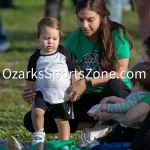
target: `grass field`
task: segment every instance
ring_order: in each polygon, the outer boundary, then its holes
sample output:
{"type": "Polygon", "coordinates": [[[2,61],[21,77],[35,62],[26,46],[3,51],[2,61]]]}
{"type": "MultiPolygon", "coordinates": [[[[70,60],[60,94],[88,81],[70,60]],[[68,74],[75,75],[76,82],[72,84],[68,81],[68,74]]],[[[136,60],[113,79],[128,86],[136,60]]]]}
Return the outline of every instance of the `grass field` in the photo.
{"type": "MultiPolygon", "coordinates": [[[[31,106],[27,104],[22,100],[21,95],[21,90],[25,85],[25,80],[13,80],[11,79],[7,80],[3,78],[3,71],[6,67],[13,71],[25,71],[28,59],[31,54],[39,46],[36,42],[36,23],[40,20],[44,13],[44,1],[38,0],[14,0],[14,4],[16,5],[17,9],[5,9],[0,11],[0,14],[2,18],[4,26],[7,32],[10,43],[10,50],[7,52],[1,52],[0,55],[0,137],[5,138],[11,135],[15,136],[20,140],[31,141],[31,134],[23,126],[23,118],[25,113],[29,110],[31,106]]],[[[130,65],[140,57],[140,53],[141,45],[139,37],[139,29],[137,16],[136,12],[129,11],[124,13],[123,19],[123,23],[127,28],[134,39],[134,43],[133,48],[131,54],[132,54],[131,58],[130,65]]],[[[63,7],[61,12],[62,20],[62,30],[66,35],[60,40],[62,45],[65,39],[66,39],[67,35],[74,31],[77,27],[76,18],[74,11],[74,7],[69,0],[64,0],[63,7]]],[[[51,134],[47,136],[47,140],[52,139],[55,135],[51,134]]],[[[73,138],[76,139],[78,138],[78,133],[73,135],[73,138]]]]}

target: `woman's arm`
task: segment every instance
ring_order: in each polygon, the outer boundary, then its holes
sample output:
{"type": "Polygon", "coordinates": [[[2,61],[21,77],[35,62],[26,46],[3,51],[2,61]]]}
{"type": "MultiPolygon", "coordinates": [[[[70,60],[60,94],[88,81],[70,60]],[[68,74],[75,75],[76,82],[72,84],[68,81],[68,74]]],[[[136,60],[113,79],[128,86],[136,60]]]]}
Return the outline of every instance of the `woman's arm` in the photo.
{"type": "Polygon", "coordinates": [[[121,123],[128,125],[136,125],[142,123],[143,121],[150,109],[150,105],[146,103],[143,102],[139,104],[130,110],[125,114],[124,115],[122,114],[114,114],[105,112],[101,112],[99,111],[95,112],[94,117],[95,120],[98,120],[99,123],[103,123],[110,120],[114,120],[121,123]]]}
{"type": "Polygon", "coordinates": [[[125,59],[118,60],[118,66],[119,66],[117,70],[115,71],[111,71],[113,72],[108,73],[105,75],[97,79],[98,78],[93,78],[91,79],[93,87],[105,85],[106,83],[106,81],[107,83],[109,79],[118,78],[123,80],[125,78],[127,67],[128,69],[129,58],[125,58],[125,59]]]}
{"type": "Polygon", "coordinates": [[[76,73],[71,74],[71,84],[74,84],[76,81],[80,80],[80,72],[76,72],[76,73]]]}
{"type": "Polygon", "coordinates": [[[135,107],[135,106],[139,104],[139,98],[137,94],[135,95],[131,94],[125,99],[127,100],[121,103],[111,104],[108,103],[107,105],[105,104],[107,106],[100,110],[106,111],[110,113],[120,114],[124,114],[130,110],[130,109],[135,107]]]}
{"type": "Polygon", "coordinates": [[[111,103],[112,104],[125,102],[125,99],[114,96],[111,96],[103,98],[100,102],[100,104],[104,104],[111,103]]]}
{"type": "MultiPolygon", "coordinates": [[[[74,83],[80,80],[80,73],[78,72],[71,75],[71,85],[76,84],[74,83]]],[[[80,94],[76,94],[72,99],[72,96],[70,99],[66,98],[64,98],[68,101],[69,100],[73,102],[75,98],[75,100],[76,100],[80,98],[80,97],[77,96],[80,94]]],[[[69,95],[71,96],[71,94],[69,95]]]]}
{"type": "Polygon", "coordinates": [[[26,81],[26,88],[27,88],[34,91],[35,89],[35,81],[26,81]]]}
{"type": "Polygon", "coordinates": [[[121,123],[123,123],[129,125],[134,125],[141,124],[144,120],[150,109],[150,105],[146,103],[143,102],[139,104],[127,112],[124,116],[121,123]]]}
{"type": "MultiPolygon", "coordinates": [[[[109,79],[113,78],[117,78],[124,79],[126,72],[128,66],[129,58],[125,58],[125,59],[118,60],[118,66],[119,66],[117,70],[109,73],[106,75],[102,76],[99,78],[87,78],[87,80],[91,80],[92,82],[92,87],[100,86],[105,85],[108,81],[109,79]]],[[[84,92],[86,89],[86,83],[84,79],[76,82],[68,88],[67,93],[68,91],[68,97],[67,95],[66,100],[76,101],[77,99],[77,98],[81,97],[81,96],[84,92]]]]}

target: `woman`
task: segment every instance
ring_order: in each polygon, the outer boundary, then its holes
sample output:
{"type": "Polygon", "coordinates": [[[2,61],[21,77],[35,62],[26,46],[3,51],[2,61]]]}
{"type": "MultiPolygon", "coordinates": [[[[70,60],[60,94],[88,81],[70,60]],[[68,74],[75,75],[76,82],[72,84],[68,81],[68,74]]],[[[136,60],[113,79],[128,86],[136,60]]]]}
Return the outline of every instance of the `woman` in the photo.
{"type": "MultiPolygon", "coordinates": [[[[81,0],[78,4],[76,8],[77,20],[79,27],[76,31],[69,36],[64,45],[66,49],[71,51],[77,59],[82,72],[82,78],[84,75],[84,78],[76,82],[68,88],[68,95],[66,99],[74,102],[74,107],[75,119],[70,121],[71,131],[75,132],[77,128],[81,129],[95,125],[93,118],[87,115],[87,111],[94,105],[98,103],[104,97],[114,95],[119,97],[124,98],[130,93],[130,83],[128,78],[123,79],[126,75],[130,54],[131,42],[130,37],[126,29],[121,25],[117,23],[113,22],[109,19],[109,13],[106,7],[105,0],[81,0]],[[99,76],[100,72],[103,76],[99,76]],[[112,70],[113,71],[113,78],[112,75],[112,70]],[[115,78],[117,79],[110,79],[115,78]]],[[[57,132],[56,124],[51,118],[51,114],[47,111],[45,114],[45,132],[57,132]]],[[[22,89],[22,97],[26,102],[30,102],[35,96],[35,92],[28,89],[22,89]]],[[[24,119],[24,125],[29,131],[34,132],[34,131],[31,119],[31,112],[28,112],[24,119]]],[[[87,131],[92,135],[92,129],[87,131]]]]}
{"type": "MultiPolygon", "coordinates": [[[[120,123],[135,127],[137,124],[142,124],[145,118],[145,117],[147,118],[139,131],[135,128],[135,129],[123,127],[119,125],[113,129],[114,130],[105,136],[97,140],[101,142],[101,143],[105,142],[109,143],[116,142],[131,142],[133,139],[132,147],[135,147],[136,144],[140,142],[141,138],[143,138],[145,134],[145,131],[148,131],[149,128],[148,123],[149,119],[146,117],[148,113],[150,109],[150,95],[148,94],[141,102],[141,103],[131,109],[125,114],[115,114],[104,112],[98,112],[94,115],[94,119],[97,120],[98,120],[99,123],[103,123],[107,122],[111,120],[114,120],[120,123]],[[134,137],[136,133],[137,133],[137,135],[134,139],[134,137]],[[137,132],[138,131],[138,134],[137,132]]],[[[109,103],[114,101],[108,97],[104,99],[109,103]]],[[[118,103],[117,100],[116,103],[118,103]]]]}

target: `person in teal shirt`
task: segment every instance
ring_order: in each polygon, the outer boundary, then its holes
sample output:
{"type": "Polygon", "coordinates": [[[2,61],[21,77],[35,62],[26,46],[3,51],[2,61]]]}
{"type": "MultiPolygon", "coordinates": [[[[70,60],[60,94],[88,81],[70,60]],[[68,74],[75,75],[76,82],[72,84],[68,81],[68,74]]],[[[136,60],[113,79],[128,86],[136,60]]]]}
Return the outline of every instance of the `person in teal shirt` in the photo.
{"type": "MultiPolygon", "coordinates": [[[[77,20],[79,28],[68,37],[64,44],[65,49],[72,52],[78,61],[81,71],[81,79],[68,88],[67,93],[66,100],[72,101],[74,106],[75,119],[70,121],[71,132],[75,132],[77,128],[78,129],[83,129],[87,127],[94,127],[89,129],[87,132],[84,129],[85,136],[90,135],[89,144],[92,140],[92,139],[98,136],[102,136],[107,130],[104,126],[105,132],[98,132],[95,134],[95,123],[92,117],[88,116],[87,111],[94,105],[100,102],[101,99],[108,96],[117,96],[121,98],[124,98],[129,95],[131,86],[129,81],[127,77],[126,78],[130,54],[130,50],[132,46],[131,42],[131,38],[128,32],[125,27],[118,23],[114,22],[109,19],[109,12],[106,7],[105,0],[80,0],[76,8],[77,20]]],[[[49,112],[45,112],[45,117],[44,128],[46,133],[53,133],[58,132],[56,126],[56,125],[49,112]]],[[[27,102],[31,101],[35,96],[35,92],[26,88],[22,89],[22,95],[23,99],[27,102]]],[[[24,125],[29,131],[34,132],[34,130],[31,119],[31,110],[24,116],[24,125]]],[[[98,128],[96,127],[99,131],[103,131],[98,128]]]]}

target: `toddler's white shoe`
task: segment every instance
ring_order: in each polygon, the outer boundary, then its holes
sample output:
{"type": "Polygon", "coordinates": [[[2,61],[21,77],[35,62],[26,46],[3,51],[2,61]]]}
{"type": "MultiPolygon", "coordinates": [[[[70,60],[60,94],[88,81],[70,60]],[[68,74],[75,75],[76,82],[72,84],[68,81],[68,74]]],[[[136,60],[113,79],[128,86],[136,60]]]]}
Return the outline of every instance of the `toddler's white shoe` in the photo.
{"type": "Polygon", "coordinates": [[[32,145],[39,144],[37,143],[41,142],[43,143],[45,140],[45,132],[34,132],[33,136],[32,145]]]}

